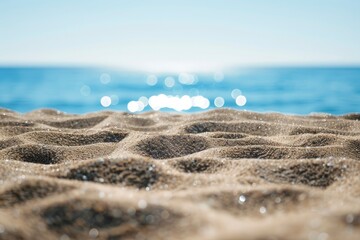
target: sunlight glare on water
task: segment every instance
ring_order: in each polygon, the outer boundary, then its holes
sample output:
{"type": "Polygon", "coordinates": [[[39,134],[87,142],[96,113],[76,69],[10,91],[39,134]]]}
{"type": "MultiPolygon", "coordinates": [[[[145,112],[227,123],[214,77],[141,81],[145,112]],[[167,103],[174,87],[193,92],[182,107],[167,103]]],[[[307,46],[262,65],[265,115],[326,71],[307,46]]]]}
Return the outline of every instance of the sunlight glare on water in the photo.
{"type": "Polygon", "coordinates": [[[210,103],[208,99],[202,96],[195,96],[191,97],[187,95],[184,95],[180,97],[178,96],[167,95],[163,94],[158,94],[160,95],[155,95],[150,97],[148,103],[149,101],[149,105],[153,110],[157,111],[166,108],[171,109],[177,111],[185,111],[190,109],[193,107],[197,107],[203,109],[204,109],[208,108],[210,103]]]}
{"type": "Polygon", "coordinates": [[[108,107],[111,105],[111,101],[112,102],[110,97],[108,96],[103,96],[100,101],[101,105],[104,107],[108,107]]]}
{"type": "MultiPolygon", "coordinates": [[[[177,83],[175,78],[171,76],[167,76],[162,80],[165,86],[164,90],[171,90],[171,94],[162,93],[155,95],[153,95],[148,98],[146,96],[142,96],[137,100],[130,100],[127,104],[127,110],[133,113],[144,111],[148,105],[151,110],[158,111],[164,109],[174,110],[178,112],[187,111],[191,109],[196,108],[204,110],[210,108],[210,99],[200,94],[199,93],[199,89],[196,87],[198,83],[198,77],[194,74],[184,73],[180,73],[177,79],[177,83]],[[190,94],[180,94],[184,93],[184,89],[191,85],[192,87],[188,92],[190,94]]],[[[231,93],[235,101],[238,106],[244,106],[246,102],[246,98],[241,95],[241,91],[238,89],[234,89],[231,93]]],[[[154,87],[161,81],[161,78],[153,74],[147,75],[146,81],[147,85],[154,87]]],[[[224,106],[225,100],[221,95],[213,99],[215,107],[219,108],[224,106]]],[[[212,79],[220,84],[224,79],[224,72],[215,72],[212,79]]]]}
{"type": "Polygon", "coordinates": [[[236,104],[239,106],[244,106],[246,104],[247,100],[245,96],[241,95],[237,97],[236,100],[236,104]]]}
{"type": "Polygon", "coordinates": [[[179,74],[179,75],[178,79],[181,84],[188,85],[192,85],[196,83],[197,81],[197,79],[195,75],[186,73],[183,73],[179,74]]]}
{"type": "Polygon", "coordinates": [[[141,96],[139,99],[139,101],[143,103],[144,106],[148,106],[148,98],[144,96],[141,96]]]}
{"type": "Polygon", "coordinates": [[[253,111],[267,112],[271,111],[298,114],[306,114],[320,112],[335,114],[341,114],[358,111],[358,102],[360,102],[360,68],[293,68],[241,69],[196,73],[185,72],[163,73],[149,73],[137,71],[129,71],[93,68],[29,67],[18,67],[8,68],[2,67],[0,71],[0,107],[22,112],[26,112],[40,108],[51,108],[70,113],[82,113],[106,109],[119,111],[138,112],[157,110],[165,111],[194,112],[223,107],[253,111]],[[28,89],[32,89],[32,94],[28,94],[28,89]]]}
{"type": "Polygon", "coordinates": [[[145,105],[142,101],[138,100],[140,101],[130,101],[127,106],[128,110],[133,113],[136,112],[140,112],[144,110],[145,106],[145,105]]]}

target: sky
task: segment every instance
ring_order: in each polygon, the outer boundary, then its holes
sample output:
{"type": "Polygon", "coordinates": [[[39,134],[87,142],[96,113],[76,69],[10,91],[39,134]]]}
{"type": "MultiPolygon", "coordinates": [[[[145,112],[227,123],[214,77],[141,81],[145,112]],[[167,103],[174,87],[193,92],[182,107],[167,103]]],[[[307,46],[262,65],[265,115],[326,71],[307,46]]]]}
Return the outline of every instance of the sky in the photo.
{"type": "Polygon", "coordinates": [[[103,66],[154,71],[191,71],[212,70],[238,66],[319,65],[360,65],[360,0],[198,0],[63,0],[59,1],[39,0],[0,0],[0,65],[30,65],[103,66]]]}

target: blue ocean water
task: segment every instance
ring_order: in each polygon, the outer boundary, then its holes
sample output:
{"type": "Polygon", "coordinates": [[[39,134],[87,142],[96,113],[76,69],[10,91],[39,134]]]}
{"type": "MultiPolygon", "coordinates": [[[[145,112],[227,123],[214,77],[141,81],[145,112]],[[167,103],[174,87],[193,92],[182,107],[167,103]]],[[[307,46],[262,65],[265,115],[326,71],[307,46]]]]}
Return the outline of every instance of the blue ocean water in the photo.
{"type": "Polygon", "coordinates": [[[1,67],[0,72],[0,107],[22,112],[26,112],[41,108],[51,108],[70,113],[82,113],[103,110],[114,110],[138,112],[154,110],[193,112],[223,107],[262,112],[276,112],[296,114],[307,114],[317,112],[321,112],[333,114],[342,114],[360,111],[360,68],[353,67],[321,68],[248,68],[230,69],[223,72],[208,73],[156,74],[100,68],[61,68],[1,67]]]}

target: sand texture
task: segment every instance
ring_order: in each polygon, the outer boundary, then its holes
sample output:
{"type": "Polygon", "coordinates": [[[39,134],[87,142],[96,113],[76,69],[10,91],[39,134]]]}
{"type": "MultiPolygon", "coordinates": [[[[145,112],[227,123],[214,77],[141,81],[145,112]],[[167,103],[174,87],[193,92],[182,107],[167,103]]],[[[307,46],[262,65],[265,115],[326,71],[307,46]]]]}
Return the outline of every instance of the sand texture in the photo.
{"type": "Polygon", "coordinates": [[[308,239],[312,240],[345,239],[360,239],[360,114],[350,114],[342,116],[321,115],[295,116],[271,113],[265,114],[224,109],[194,114],[175,114],[151,112],[136,115],[120,112],[101,112],[82,115],[72,115],[45,109],[22,114],[0,108],[0,239],[188,239],[219,239],[224,240],[247,239],[257,240],[274,239],[308,239]]]}

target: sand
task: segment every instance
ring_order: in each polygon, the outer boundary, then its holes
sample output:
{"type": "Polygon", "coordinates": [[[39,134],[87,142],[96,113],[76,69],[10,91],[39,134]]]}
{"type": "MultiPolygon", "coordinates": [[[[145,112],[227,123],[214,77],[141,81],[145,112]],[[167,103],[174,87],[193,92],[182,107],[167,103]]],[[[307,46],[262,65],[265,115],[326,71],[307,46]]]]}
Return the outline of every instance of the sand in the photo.
{"type": "Polygon", "coordinates": [[[1,108],[0,113],[0,239],[224,239],[262,239],[360,239],[360,114],[334,116],[322,114],[305,116],[296,116],[271,113],[264,114],[223,109],[194,114],[175,114],[151,112],[136,115],[120,112],[100,112],[81,115],[72,115],[46,109],[20,114],[1,108]]]}

